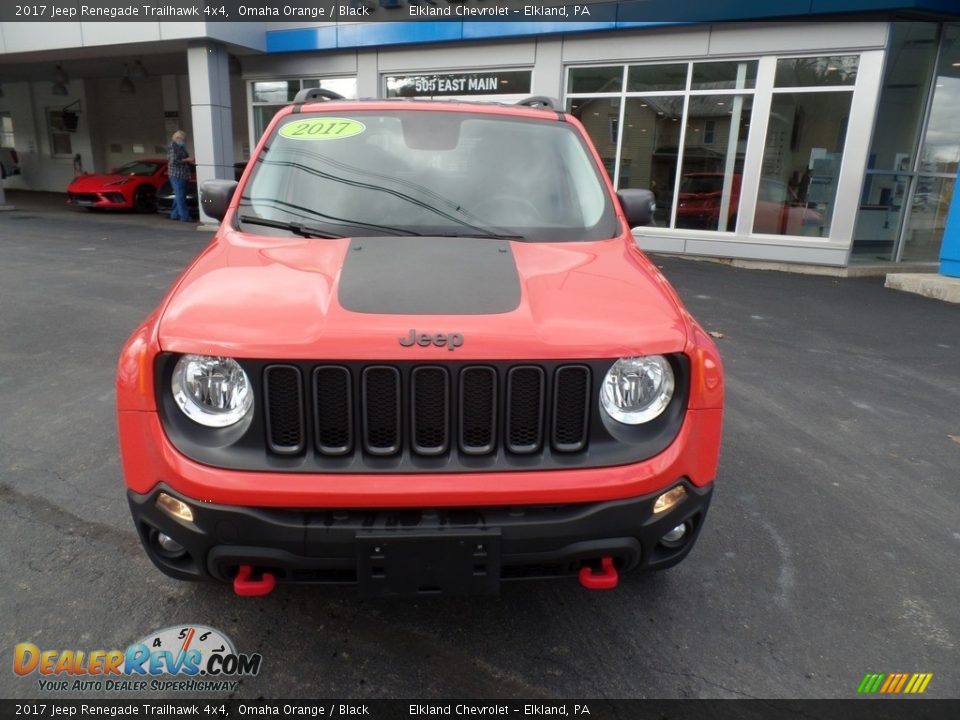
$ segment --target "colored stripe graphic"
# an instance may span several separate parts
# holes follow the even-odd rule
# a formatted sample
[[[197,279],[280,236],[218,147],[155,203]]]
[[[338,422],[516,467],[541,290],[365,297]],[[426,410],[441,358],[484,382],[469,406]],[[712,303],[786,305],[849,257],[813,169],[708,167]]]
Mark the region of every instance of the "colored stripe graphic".
[[[896,687],[891,691],[895,693],[900,693],[904,685],[908,678],[908,676],[906,673],[902,673]]]
[[[906,692],[912,694],[919,694],[924,692],[932,677],[932,673],[921,673],[919,674],[914,674],[907,686]]]
[[[933,673],[866,673],[857,688],[857,694],[872,694],[876,693],[883,694],[923,694],[933,677]]]

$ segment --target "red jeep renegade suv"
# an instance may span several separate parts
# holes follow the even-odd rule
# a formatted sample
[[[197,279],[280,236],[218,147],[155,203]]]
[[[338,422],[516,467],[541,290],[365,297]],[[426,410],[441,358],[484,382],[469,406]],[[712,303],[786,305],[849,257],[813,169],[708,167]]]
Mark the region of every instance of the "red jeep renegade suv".
[[[229,581],[240,595],[266,594],[278,583],[355,583],[363,595],[497,592],[502,580],[572,576],[589,588],[613,588],[622,570],[667,568],[687,555],[701,529],[710,500],[721,436],[723,381],[718,351],[661,274],[636,246],[629,227],[649,222],[654,203],[648,190],[614,191],[582,125],[541,97],[512,106],[447,102],[347,101],[323,89],[310,89],[274,118],[240,181],[209,181],[200,188],[203,209],[222,221],[218,233],[129,340],[120,356],[117,385],[120,445],[130,505],[145,550],[160,570],[178,579]]]

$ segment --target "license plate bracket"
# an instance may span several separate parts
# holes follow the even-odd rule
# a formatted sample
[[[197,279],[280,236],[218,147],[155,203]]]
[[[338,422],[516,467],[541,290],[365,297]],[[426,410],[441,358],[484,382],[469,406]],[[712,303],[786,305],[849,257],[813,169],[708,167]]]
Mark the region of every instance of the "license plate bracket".
[[[360,594],[365,597],[438,595],[495,594],[499,592],[500,576],[500,532],[494,529],[448,531],[428,531],[366,532],[357,534],[357,575]]]

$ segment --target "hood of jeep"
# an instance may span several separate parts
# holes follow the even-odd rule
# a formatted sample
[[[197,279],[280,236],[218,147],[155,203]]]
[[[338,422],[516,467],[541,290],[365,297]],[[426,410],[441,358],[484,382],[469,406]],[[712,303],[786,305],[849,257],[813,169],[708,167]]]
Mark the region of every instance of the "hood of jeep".
[[[168,299],[159,328],[160,347],[168,351],[255,358],[298,359],[451,360],[529,358],[557,359],[594,358],[680,351],[686,342],[686,322],[676,299],[663,277],[631,243],[620,240],[585,243],[529,243],[483,238],[392,237],[335,239],[258,237],[226,231],[192,264]]]

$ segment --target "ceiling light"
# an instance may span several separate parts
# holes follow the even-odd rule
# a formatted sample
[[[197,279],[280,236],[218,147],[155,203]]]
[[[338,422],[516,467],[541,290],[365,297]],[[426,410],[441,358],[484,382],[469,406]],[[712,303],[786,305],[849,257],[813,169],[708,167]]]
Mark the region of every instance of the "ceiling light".
[[[133,77],[139,79],[144,79],[150,75],[140,59],[136,59],[134,63],[132,74]]]
[[[65,71],[63,70],[62,65],[58,64],[55,69],[54,78],[54,82],[60,84],[66,85],[69,81],[69,77]]]
[[[54,82],[51,89],[51,94],[59,96],[64,96],[68,95],[68,88],[64,83],[60,82]]]

